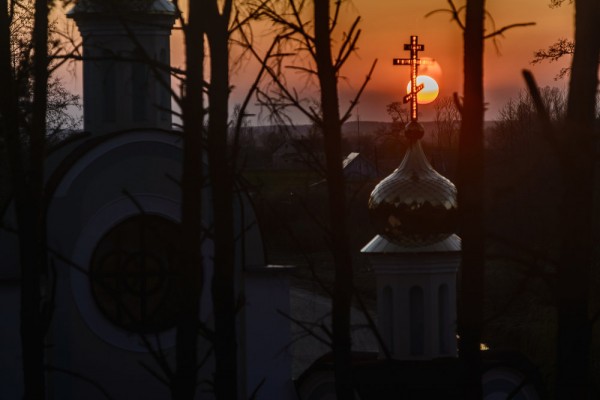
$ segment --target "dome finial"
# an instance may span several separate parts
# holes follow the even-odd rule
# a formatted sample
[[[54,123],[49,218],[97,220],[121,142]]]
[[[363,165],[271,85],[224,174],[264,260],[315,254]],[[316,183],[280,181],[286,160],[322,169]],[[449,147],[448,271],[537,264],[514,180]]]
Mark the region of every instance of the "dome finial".
[[[420,140],[424,135],[424,129],[422,125],[418,122],[416,121],[411,121],[406,125],[404,130],[405,135],[409,141],[410,142],[417,141],[415,140]]]

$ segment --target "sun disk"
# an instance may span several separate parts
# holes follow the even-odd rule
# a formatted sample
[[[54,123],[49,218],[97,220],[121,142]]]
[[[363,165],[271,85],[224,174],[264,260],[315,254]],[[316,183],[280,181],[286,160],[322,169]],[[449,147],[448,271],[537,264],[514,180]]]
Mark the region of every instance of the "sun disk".
[[[432,78],[426,75],[418,75],[417,78],[417,85],[424,84],[424,88],[417,94],[417,102],[420,104],[428,104],[434,101],[437,97],[439,93],[439,87],[436,81]],[[407,86],[407,93],[411,93],[411,82],[409,82]]]

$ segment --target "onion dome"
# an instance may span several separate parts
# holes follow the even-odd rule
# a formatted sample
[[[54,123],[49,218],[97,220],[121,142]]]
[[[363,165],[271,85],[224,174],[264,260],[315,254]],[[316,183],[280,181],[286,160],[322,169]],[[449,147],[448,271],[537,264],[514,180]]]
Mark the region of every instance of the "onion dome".
[[[457,211],[456,188],[452,182],[437,172],[430,164],[426,158],[421,146],[420,140],[424,132],[423,128],[417,121],[412,121],[405,127],[405,134],[409,141],[409,147],[399,167],[375,187],[369,199],[369,212],[378,234],[399,245],[407,247],[416,247],[429,245],[444,240],[454,233],[456,226]]]

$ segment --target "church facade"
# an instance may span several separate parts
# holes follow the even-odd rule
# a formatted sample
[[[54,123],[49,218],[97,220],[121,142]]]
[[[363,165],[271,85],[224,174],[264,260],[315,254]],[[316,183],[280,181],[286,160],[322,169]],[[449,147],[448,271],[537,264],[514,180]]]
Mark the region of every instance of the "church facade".
[[[102,2],[80,0],[67,15],[75,21],[83,39],[84,130],[52,150],[46,160],[47,232],[51,271],[52,299],[55,311],[47,338],[48,398],[61,400],[104,399],[103,390],[115,399],[169,399],[169,389],[145,369],[144,365],[154,369],[157,364],[152,352],[163,351],[170,360],[174,359],[175,332],[174,305],[176,250],[180,238],[181,192],[177,182],[181,175],[182,141],[180,133],[171,129],[170,74],[167,70],[154,71],[152,65],[169,65],[170,33],[176,16],[173,4],[165,0],[147,1],[141,9],[133,2],[125,4],[132,18],[125,21]],[[238,319],[240,397],[247,398],[260,386],[257,399],[290,399],[293,392],[290,355],[286,350],[290,340],[290,321],[279,313],[289,313],[289,292],[285,268],[267,265],[264,248],[250,198],[241,190],[236,200],[238,294],[246,300]],[[0,355],[0,399],[21,399],[22,387],[19,324],[19,270],[18,243],[15,235],[14,204],[9,204],[2,215],[4,229],[0,231],[0,296],[1,308],[0,341],[5,344]],[[205,240],[202,245],[205,265],[200,319],[209,325],[212,320],[211,279],[212,264],[210,240]],[[213,362],[211,357],[199,370],[199,382],[211,380]],[[210,342],[199,337],[200,356],[209,353]],[[209,385],[198,389],[198,398],[212,398]],[[210,227],[210,209],[206,206],[202,213]],[[203,195],[208,199],[211,191],[208,187]]]

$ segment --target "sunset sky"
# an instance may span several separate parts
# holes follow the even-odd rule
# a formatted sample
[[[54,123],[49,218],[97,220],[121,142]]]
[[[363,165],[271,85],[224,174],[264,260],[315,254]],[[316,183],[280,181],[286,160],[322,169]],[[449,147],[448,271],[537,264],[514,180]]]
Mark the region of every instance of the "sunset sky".
[[[346,107],[356,90],[360,86],[374,59],[379,59],[372,79],[362,97],[358,110],[361,121],[385,121],[390,120],[385,111],[386,104],[401,100],[409,79],[408,67],[391,65],[394,57],[407,57],[408,53],[403,50],[404,43],[408,43],[410,35],[418,35],[420,43],[426,44],[422,55],[436,60],[440,67],[431,74],[440,84],[440,96],[448,96],[455,92],[462,93],[462,33],[457,25],[450,21],[450,14],[439,13],[426,18],[427,12],[448,7],[446,0],[353,0],[344,6],[344,19],[339,26],[346,28],[356,16],[360,15],[362,32],[356,54],[350,58],[342,73],[345,78],[339,85],[342,110]],[[565,88],[568,83],[566,79],[555,81],[554,77],[570,60],[531,66],[534,51],[546,47],[559,38],[573,38],[573,6],[565,3],[561,8],[549,8],[549,0],[499,0],[487,2],[488,10],[494,18],[497,28],[513,23],[536,22],[535,26],[512,29],[497,37],[498,52],[491,40],[487,41],[485,51],[485,94],[488,105],[487,120],[495,119],[498,111],[511,96],[516,96],[524,86],[520,71],[524,68],[530,68],[534,73],[540,86],[550,85]],[[237,68],[232,77],[234,88],[231,97],[231,104],[239,103],[245,94],[248,84],[254,79],[256,67],[250,64]],[[183,67],[181,35],[175,33],[172,38],[172,64]],[[75,76],[64,74],[67,86],[77,92],[81,92],[81,77],[79,71]],[[434,105],[430,104],[421,108],[423,120],[431,119]],[[297,116],[296,123],[308,122]],[[253,123],[262,124],[256,117]],[[488,32],[493,31],[488,22]],[[457,2],[458,7],[465,3]],[[341,38],[339,29],[337,39]]]
[[[348,69],[352,81],[358,81],[374,57],[379,59],[376,73],[360,105],[360,120],[386,120],[385,104],[399,99],[409,79],[407,67],[392,66],[392,57],[406,57],[408,52],[403,51],[403,44],[409,42],[410,34],[419,35],[419,41],[425,44],[424,56],[435,58],[441,68],[441,74],[431,74],[440,84],[440,96],[447,96],[455,92],[461,93],[463,81],[462,70],[462,33],[455,23],[450,22],[450,14],[440,13],[424,18],[427,13],[436,9],[447,8],[447,2],[443,0],[380,1],[354,0],[355,7],[362,17],[363,35],[360,42],[359,58],[355,57]],[[547,85],[565,87],[568,81],[554,81],[555,76],[563,65],[570,61],[532,66],[531,61],[535,50],[546,47],[559,38],[573,38],[572,18],[573,8],[571,4],[555,9],[548,8],[549,0],[497,0],[486,2],[488,11],[492,14],[497,28],[510,24],[524,22],[536,22],[535,26],[511,29],[497,39],[499,53],[490,39],[486,42],[485,55],[485,97],[490,106],[485,119],[492,120],[509,97],[514,96],[524,87],[521,70],[526,67],[532,70],[541,86]],[[432,105],[420,107],[423,111],[434,109]],[[493,30],[488,23],[488,32]]]

